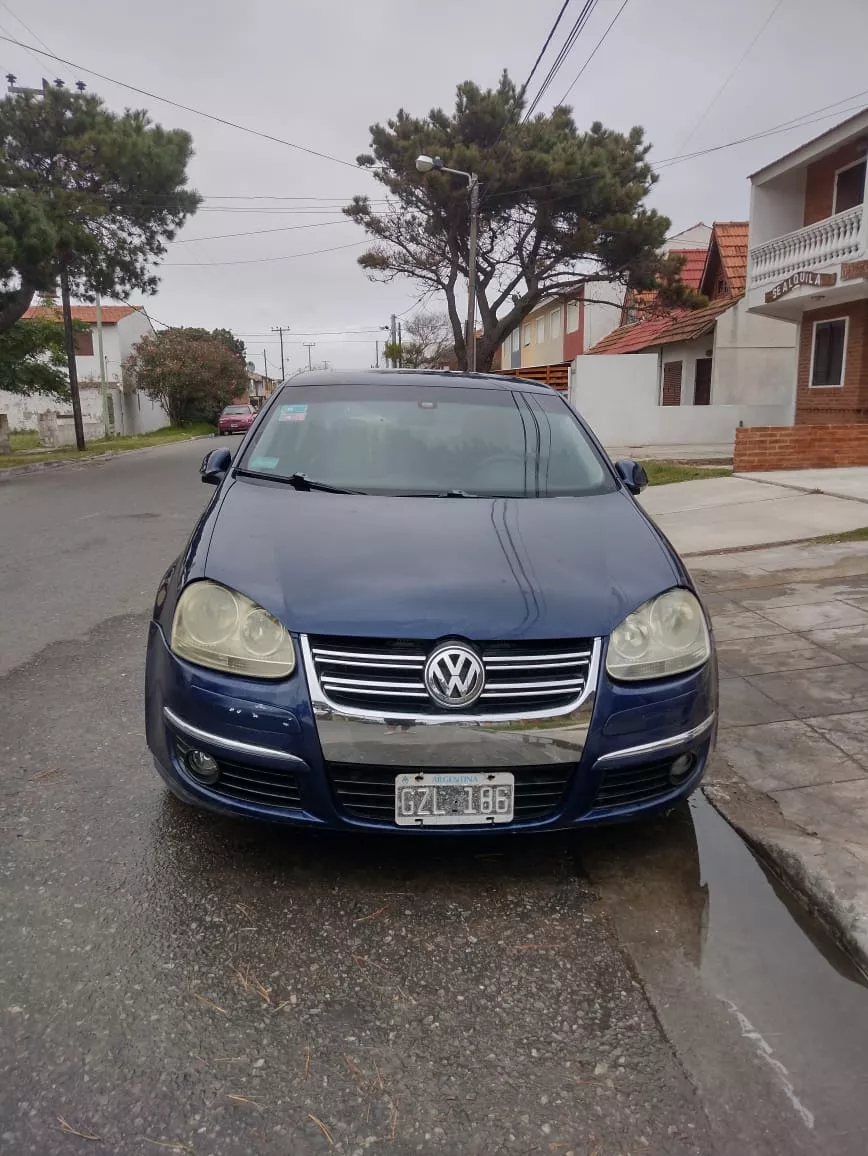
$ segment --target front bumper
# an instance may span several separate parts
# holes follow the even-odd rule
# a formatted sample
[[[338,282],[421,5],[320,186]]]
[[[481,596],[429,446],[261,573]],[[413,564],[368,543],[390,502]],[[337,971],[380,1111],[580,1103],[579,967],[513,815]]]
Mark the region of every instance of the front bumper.
[[[420,720],[348,720],[323,707],[302,663],[290,679],[274,683],[253,682],[196,667],[174,657],[157,622],[151,624],[148,646],[146,705],[147,739],[158,770],[174,793],[191,803],[226,814],[332,829],[366,829],[429,834],[433,831],[472,832],[480,828],[398,828],[393,819],[394,778],[401,769],[440,766],[497,767],[514,771],[516,784],[516,819],[499,831],[560,829],[626,820],[667,809],[698,786],[716,731],[717,685],[714,659],[692,674],[644,686],[611,683],[605,674],[603,646],[598,648],[588,692],[576,709],[560,719],[521,719],[510,727],[477,725],[424,726]],[[188,749],[203,750],[219,762],[219,780],[210,786],[193,777],[184,760]],[[687,770],[673,783],[672,763],[686,755]]]

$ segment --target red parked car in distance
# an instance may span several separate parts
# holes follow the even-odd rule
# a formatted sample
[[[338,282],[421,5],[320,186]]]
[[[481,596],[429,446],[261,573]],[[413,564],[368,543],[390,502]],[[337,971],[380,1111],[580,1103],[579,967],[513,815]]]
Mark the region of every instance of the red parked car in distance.
[[[218,435],[241,433],[246,433],[255,419],[256,412],[250,404],[239,404],[226,406],[221,413],[218,420]]]

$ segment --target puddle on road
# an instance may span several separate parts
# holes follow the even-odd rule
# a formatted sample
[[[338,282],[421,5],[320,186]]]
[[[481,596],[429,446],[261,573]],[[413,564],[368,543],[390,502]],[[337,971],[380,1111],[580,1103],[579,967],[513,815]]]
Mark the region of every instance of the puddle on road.
[[[643,978],[650,978],[649,990],[685,964],[694,972],[707,994],[717,999],[743,1038],[745,1048],[764,1064],[809,1137],[837,1154],[862,1153],[868,1148],[868,1103],[864,1094],[868,1075],[868,988],[854,964],[776,879],[770,876],[737,834],[700,794],[661,822],[599,833],[588,840],[581,853],[593,880],[598,883]]]
[[[691,801],[691,811],[698,838],[701,876],[709,891],[708,927],[702,951],[701,972],[707,986],[724,999],[746,1035],[751,1032],[758,1051],[770,1048],[787,1070],[800,1104],[835,1134],[839,1122],[848,1121],[845,1131],[850,1132],[857,1116],[863,1138],[858,1150],[864,1152],[868,1139],[868,1111],[864,1094],[868,1070],[868,991],[857,968],[827,934],[765,869],[726,821],[701,797]]]

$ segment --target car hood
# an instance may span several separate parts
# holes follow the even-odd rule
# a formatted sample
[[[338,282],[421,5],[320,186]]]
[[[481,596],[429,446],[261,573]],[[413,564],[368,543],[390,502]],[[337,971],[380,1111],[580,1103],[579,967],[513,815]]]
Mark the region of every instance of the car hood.
[[[648,599],[682,580],[682,572],[662,537],[635,503],[623,490],[583,498],[531,499],[400,498],[296,491],[282,484],[237,479],[224,490],[208,548],[204,574],[249,596],[295,631],[322,634],[431,639],[457,635],[479,640],[564,638],[607,634],[629,613]]]

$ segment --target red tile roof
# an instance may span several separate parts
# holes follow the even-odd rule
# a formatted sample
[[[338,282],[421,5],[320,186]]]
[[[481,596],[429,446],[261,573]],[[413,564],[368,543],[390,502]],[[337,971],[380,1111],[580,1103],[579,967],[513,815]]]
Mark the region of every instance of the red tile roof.
[[[731,291],[728,295],[715,300],[707,308],[696,310],[674,310],[663,316],[619,327],[591,349],[589,353],[615,354],[636,352],[666,344],[695,340],[711,330],[719,316],[734,305],[745,294],[748,250],[748,222],[715,222],[708,251],[675,251],[687,256],[687,263],[682,270],[682,279],[692,288],[700,288],[706,270],[716,251]],[[634,303],[639,308],[653,306],[656,293],[635,294]]]
[[[102,307],[102,322],[107,325],[115,324],[126,316],[143,311],[134,307],[125,305],[120,306],[108,305]],[[96,323],[96,307],[88,305],[80,306],[75,305],[71,307],[72,319],[92,324]],[[60,316],[60,307],[47,306],[37,306],[28,308],[23,316],[24,318]]]
[[[718,317],[736,304],[738,298],[730,297],[719,299],[703,309],[688,311],[680,311],[678,315],[670,319],[670,326],[658,339],[658,344],[666,344],[676,342],[688,342],[696,339],[713,329]]]
[[[614,354],[631,353],[675,342],[688,342],[696,339],[712,329],[718,317],[736,303],[736,298],[724,298],[702,309],[696,310],[677,310],[665,317],[651,319],[634,324],[623,326],[615,330],[589,350],[589,354]]]
[[[655,344],[655,340],[673,323],[673,315],[667,315],[619,327],[587,351],[592,354],[625,353],[637,352]]]
[[[676,255],[685,258],[685,263],[680,272],[680,279],[689,289],[698,290],[701,282],[706,260],[707,249],[671,249],[668,255]],[[652,310],[657,302],[657,290],[650,290],[633,293],[633,305],[641,312]]]
[[[706,249],[693,249],[691,250],[671,250],[670,255],[674,254],[684,257],[686,261],[680,272],[680,280],[691,289],[698,290],[702,277],[707,251]]]
[[[716,243],[731,292],[735,296],[743,296],[746,289],[748,246],[748,222],[715,222],[711,242],[709,248],[709,254]]]

